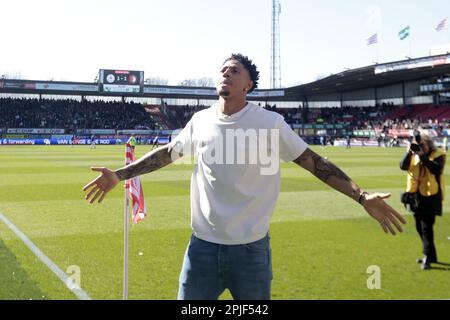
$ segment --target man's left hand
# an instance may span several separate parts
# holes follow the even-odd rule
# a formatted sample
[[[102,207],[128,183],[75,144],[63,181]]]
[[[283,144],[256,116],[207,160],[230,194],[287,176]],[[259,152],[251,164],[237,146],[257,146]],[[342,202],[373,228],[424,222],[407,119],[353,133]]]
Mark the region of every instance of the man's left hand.
[[[395,227],[399,232],[403,232],[402,228],[399,222],[406,225],[406,220],[395,210],[383,200],[388,198],[392,195],[388,193],[374,193],[374,194],[366,194],[363,201],[363,205],[365,209],[373,218],[379,222],[385,233],[391,233],[392,235],[396,235]]]

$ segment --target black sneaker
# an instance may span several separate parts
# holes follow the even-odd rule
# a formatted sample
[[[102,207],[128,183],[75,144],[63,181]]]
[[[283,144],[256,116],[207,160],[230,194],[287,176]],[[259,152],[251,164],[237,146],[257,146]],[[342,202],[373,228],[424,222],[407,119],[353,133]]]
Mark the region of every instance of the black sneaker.
[[[428,270],[432,268],[429,262],[424,262],[421,267],[422,270]]]
[[[415,261],[420,264],[426,262],[429,264],[430,263],[437,263],[437,260],[432,260],[428,259],[425,257],[423,258],[419,258]]]

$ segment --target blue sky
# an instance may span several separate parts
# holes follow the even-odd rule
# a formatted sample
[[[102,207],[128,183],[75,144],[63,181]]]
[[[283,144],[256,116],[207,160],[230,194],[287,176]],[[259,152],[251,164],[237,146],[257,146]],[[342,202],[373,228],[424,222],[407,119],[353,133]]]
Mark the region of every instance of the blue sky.
[[[188,78],[216,77],[222,62],[232,52],[241,52],[251,57],[259,67],[261,74],[260,88],[268,88],[270,81],[271,0],[192,0],[188,1],[174,0],[75,0],[1,0],[0,5],[0,18],[2,29],[0,57],[0,73],[19,74],[27,79],[81,81],[92,82],[99,68],[143,70],[146,76],[166,77],[172,85]],[[409,45],[413,57],[428,56],[430,47],[450,43],[450,30],[435,32],[434,27],[443,19],[450,16],[450,0],[419,1],[415,0],[376,1],[356,0],[281,0],[281,71],[283,87],[314,81],[317,77],[339,72],[347,68],[355,68],[370,65],[376,60],[378,49],[378,63],[400,60],[409,55]],[[398,38],[398,32],[408,24],[411,28],[411,37],[401,42]],[[366,39],[378,31],[378,45],[366,46]]]

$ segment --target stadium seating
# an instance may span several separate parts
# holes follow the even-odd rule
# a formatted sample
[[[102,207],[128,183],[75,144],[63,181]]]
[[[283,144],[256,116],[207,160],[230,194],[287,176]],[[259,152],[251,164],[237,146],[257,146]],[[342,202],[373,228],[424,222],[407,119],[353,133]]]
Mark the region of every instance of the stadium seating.
[[[144,107],[140,104],[130,102],[129,103],[98,101],[54,100],[22,99],[2,98],[0,101],[0,128],[58,128],[65,129],[70,133],[77,129],[126,129],[145,128],[152,129],[155,127],[155,123],[148,115]]]
[[[194,106],[186,105],[182,106],[168,105],[144,105],[132,102],[80,101],[73,100],[23,99],[0,98],[0,128],[52,128],[65,129],[67,134],[73,133],[80,129],[113,129],[117,130],[132,129],[172,130],[184,127],[194,113],[210,106],[198,105]],[[350,106],[313,108],[303,109],[298,107],[286,108],[279,108],[275,105],[268,105],[262,106],[268,110],[280,113],[289,124],[340,124],[351,130],[360,130],[373,129],[384,132],[390,129],[403,130],[417,127],[438,129],[442,130],[449,127],[450,113],[450,106],[441,106],[437,107],[430,104],[425,104],[410,106],[395,106],[391,104],[383,104],[372,107],[358,107]]]

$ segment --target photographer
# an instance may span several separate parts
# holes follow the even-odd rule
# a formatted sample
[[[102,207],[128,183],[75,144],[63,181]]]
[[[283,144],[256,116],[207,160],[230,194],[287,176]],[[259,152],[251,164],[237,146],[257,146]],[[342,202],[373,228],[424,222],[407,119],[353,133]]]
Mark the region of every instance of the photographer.
[[[415,219],[417,231],[423,243],[423,250],[424,258],[418,259],[418,263],[422,263],[422,269],[426,270],[431,268],[430,263],[437,263],[437,256],[434,241],[433,226],[435,222],[435,216],[442,216],[442,202],[444,198],[445,185],[443,172],[446,158],[446,153],[442,149],[438,149],[430,137],[415,130],[414,138],[400,164],[401,169],[407,171],[407,186],[406,191],[402,196],[402,201],[407,209],[413,213]]]

